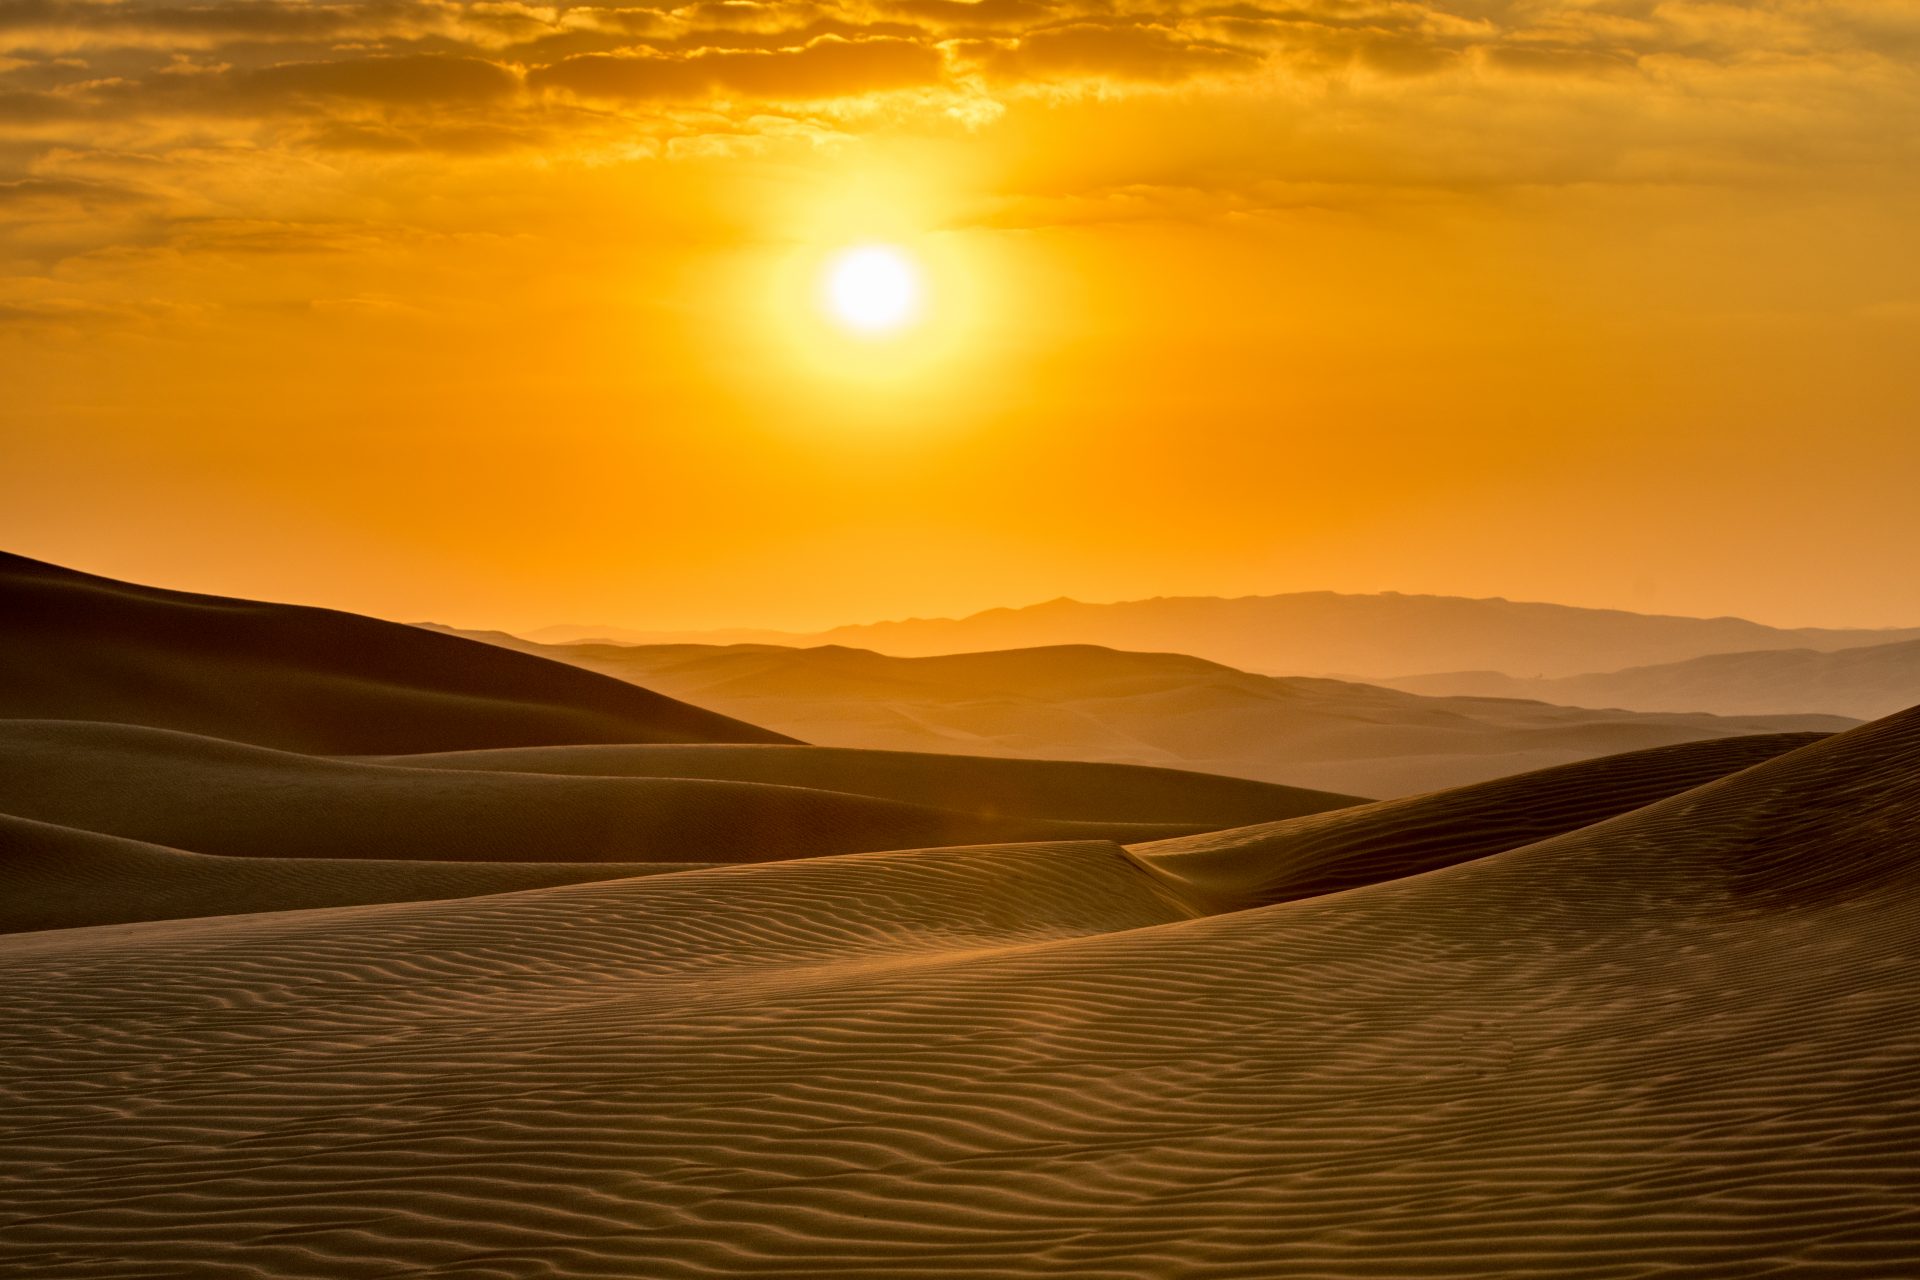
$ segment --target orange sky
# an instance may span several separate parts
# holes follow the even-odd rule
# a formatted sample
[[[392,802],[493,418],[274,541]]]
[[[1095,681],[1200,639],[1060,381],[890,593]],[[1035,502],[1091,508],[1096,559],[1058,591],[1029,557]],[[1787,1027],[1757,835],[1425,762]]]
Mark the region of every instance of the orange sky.
[[[1183,3],[899,0],[564,7],[409,0],[171,4],[36,0],[0,11],[0,546],[123,577],[463,624],[814,625],[1074,597],[1397,588],[1840,625],[1920,623],[1920,73],[1920,18],[1907,0]],[[840,334],[816,307],[817,269],[836,248],[877,239],[901,246],[926,274],[919,323],[880,340]]]

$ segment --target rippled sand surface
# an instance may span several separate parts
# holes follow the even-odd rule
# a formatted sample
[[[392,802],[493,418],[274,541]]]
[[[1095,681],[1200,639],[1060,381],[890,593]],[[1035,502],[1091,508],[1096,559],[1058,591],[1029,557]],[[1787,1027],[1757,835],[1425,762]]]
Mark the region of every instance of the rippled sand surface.
[[[1920,711],[1825,739],[1685,749],[1227,832],[1126,844],[1091,838],[871,853],[717,867],[467,897],[18,933],[0,940],[7,994],[0,1032],[0,1263],[13,1275],[133,1280],[173,1277],[950,1277],[1895,1276],[1920,1273],[1920,991]]]

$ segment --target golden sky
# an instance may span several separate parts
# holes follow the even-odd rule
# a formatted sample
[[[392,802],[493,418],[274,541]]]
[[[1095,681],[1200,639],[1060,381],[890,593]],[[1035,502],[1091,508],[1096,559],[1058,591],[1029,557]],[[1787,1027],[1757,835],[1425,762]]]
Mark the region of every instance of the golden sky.
[[[1724,3],[1714,0],[1249,0],[1243,3],[957,0],[546,6],[425,0],[187,3],[0,1],[0,546],[118,576],[462,624],[813,625],[1073,597],[1397,588],[1840,625],[1920,621],[1920,7],[1908,0]],[[819,278],[838,250],[893,244],[921,275],[921,311],[897,334],[851,335],[821,312]]]

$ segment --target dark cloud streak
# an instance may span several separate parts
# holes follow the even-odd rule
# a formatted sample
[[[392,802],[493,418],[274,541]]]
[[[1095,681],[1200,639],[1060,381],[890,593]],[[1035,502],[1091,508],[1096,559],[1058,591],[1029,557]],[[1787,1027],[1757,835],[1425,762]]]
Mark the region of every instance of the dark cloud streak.
[[[690,100],[736,95],[775,100],[812,100],[937,85],[946,80],[945,60],[938,49],[896,37],[853,41],[828,36],[796,49],[769,51],[704,50],[684,57],[588,54],[529,72],[530,88],[555,89],[587,97],[657,101]]]
[[[510,70],[479,58],[418,55],[330,61],[289,63],[232,74],[229,80],[232,90],[242,98],[275,100],[291,97],[333,97],[394,104],[482,102],[506,98],[517,91],[520,81]]]

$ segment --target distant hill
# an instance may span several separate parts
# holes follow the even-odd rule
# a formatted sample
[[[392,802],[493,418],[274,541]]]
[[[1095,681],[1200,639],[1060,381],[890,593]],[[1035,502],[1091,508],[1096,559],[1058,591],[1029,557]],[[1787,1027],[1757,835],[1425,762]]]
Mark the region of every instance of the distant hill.
[[[591,742],[786,742],[781,735],[584,671],[417,628],[335,611],[192,594],[124,583],[0,552],[0,717],[119,722],[207,735],[285,750],[324,753],[404,752]]]
[[[1734,617],[1707,619],[1512,601],[1391,593],[1368,595],[1309,592],[1241,598],[1184,597],[1095,605],[1064,599],[1026,607],[990,610],[959,619],[914,619],[847,626],[813,634],[770,631],[648,632],[577,625],[529,631],[526,637],[546,644],[579,642],[844,645],[896,656],[923,656],[1086,643],[1134,651],[1190,654],[1249,671],[1280,675],[1343,675],[1372,679],[1458,671],[1494,671],[1522,677],[1556,677],[1740,651],[1807,649],[1823,652],[1920,638],[1920,630],[1776,628]]]
[[[1845,728],[1845,718],[1789,716],[1734,718],[1582,710],[1511,699],[1437,698],[1339,680],[1265,677],[1185,655],[1066,646],[904,659],[846,647],[539,645],[500,633],[471,634],[626,679],[829,746],[1158,765],[1362,795],[1406,795],[1634,749],[1743,734]]]
[[[1716,654],[1678,662],[1551,679],[1521,679],[1494,672],[1460,672],[1391,680],[1392,687],[1423,694],[1536,698],[1571,705],[1661,711],[1701,711],[1724,715],[1830,713],[1871,720],[1920,703],[1920,640],[1823,652],[1804,649]]]

